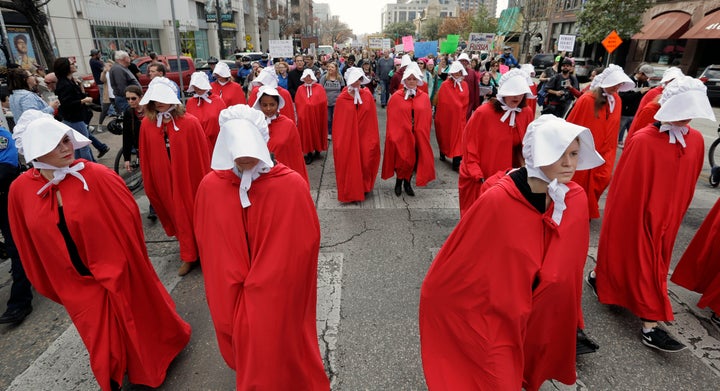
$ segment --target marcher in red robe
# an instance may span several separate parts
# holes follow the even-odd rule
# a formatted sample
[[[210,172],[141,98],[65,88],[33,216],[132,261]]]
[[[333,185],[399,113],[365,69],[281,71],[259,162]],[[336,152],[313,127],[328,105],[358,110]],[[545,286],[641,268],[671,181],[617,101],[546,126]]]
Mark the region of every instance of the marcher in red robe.
[[[526,73],[528,77],[528,83],[532,96],[526,100],[527,107],[529,107],[531,111],[533,120],[536,116],[537,104],[537,95],[538,91],[537,89],[537,85],[532,78],[536,75],[534,67],[532,64],[524,64],[519,68]]]
[[[133,197],[119,176],[104,166],[81,159],[74,160],[73,150],[90,144],[90,140],[46,114],[28,109],[14,128],[14,136],[27,161],[33,161],[34,168],[26,172],[13,182],[9,196],[9,215],[12,232],[27,276],[39,293],[64,306],[88,351],[91,368],[101,390],[119,390],[126,373],[130,383],[159,387],[164,381],[168,366],[189,342],[191,327],[178,316],[172,299],[160,281],[148,257],[139,210]]]
[[[685,346],[657,327],[657,322],[673,320],[673,313],[667,290],[667,276],[671,261],[674,242],[683,217],[692,199],[698,177],[702,169],[704,150],[703,136],[697,131],[686,126],[692,118],[715,119],[706,95],[706,88],[699,80],[684,76],[676,79],[664,89],[660,109],[655,117],[659,122],[639,130],[626,143],[609,190],[599,242],[597,267],[588,277],[588,283],[596,288],[601,303],[623,306],[643,320],[642,342],[647,346],[669,352],[681,351]]]
[[[469,96],[467,83],[463,81],[463,76],[466,72],[461,63],[456,61],[450,66],[449,75],[446,80],[442,83],[438,92],[434,123],[435,125],[435,130],[441,161],[445,161],[446,156],[453,160],[453,169],[458,171],[462,154],[462,142],[463,130],[466,124],[466,117],[460,114],[466,112],[469,101]]]
[[[603,162],[593,148],[592,137],[588,130],[551,115],[544,115],[528,127],[523,150],[526,166],[508,173],[487,189],[460,221],[435,258],[422,284],[419,314],[419,327],[424,374],[429,390],[537,390],[546,379],[555,379],[571,385],[576,381],[576,334],[578,325],[582,325],[581,297],[582,287],[581,280],[589,243],[589,223],[584,190],[570,181],[574,169],[589,168]]]
[[[268,123],[270,138],[267,145],[276,160],[299,173],[306,180],[309,189],[309,180],[306,166],[304,162],[299,135],[296,127],[294,123],[282,114],[282,109],[287,103],[277,89],[267,86],[263,86],[259,88],[259,97],[254,106],[255,109],[261,111],[265,116]]]
[[[717,315],[720,311],[720,263],[717,258],[720,253],[720,197],[708,214],[687,248],[675,269],[672,276],[671,281],[688,289],[702,294],[697,306],[701,308],[709,307],[713,312],[711,319],[716,325],[720,325],[720,319]]]
[[[572,180],[584,188],[587,194],[590,219],[600,218],[599,207],[599,200],[610,183],[616,156],[622,104],[618,92],[634,88],[634,83],[624,72],[622,68],[614,64],[610,64],[604,71],[593,80],[591,89],[580,97],[572,108],[567,118],[568,121],[589,128],[593,134],[597,150],[603,157],[605,164],[590,170],[577,172]]]
[[[473,112],[480,106],[479,85],[479,77],[473,68],[472,68],[468,54],[463,52],[459,55],[457,60],[462,64],[466,72],[464,79],[468,87],[468,106],[466,112],[466,120],[469,120]]]
[[[291,94],[285,89],[279,86],[278,85],[278,78],[273,65],[263,68],[263,69],[258,76],[251,81],[252,89],[249,96],[248,103],[251,107],[255,105],[259,88],[263,86],[267,86],[276,89],[284,101],[285,103],[280,109],[280,113],[289,119],[295,124],[296,123],[294,103]]]
[[[214,148],[219,130],[218,118],[221,111],[226,108],[226,104],[220,97],[210,93],[211,87],[206,73],[202,72],[195,72],[192,76],[187,92],[193,93],[193,97],[187,100],[187,105],[186,107],[187,113],[194,115],[199,120],[207,138],[207,141],[210,157]]]
[[[197,187],[204,176],[210,170],[207,139],[200,123],[193,115],[184,113],[184,108],[176,97],[164,82],[165,78],[155,78],[140,102],[146,107],[146,117],[142,120],[139,144],[143,155],[142,166],[142,175],[145,192],[156,212],[167,235],[177,237],[180,248],[180,257],[183,262],[178,274],[182,276],[188,273],[196,264],[198,253],[195,238],[193,233],[192,212]]]
[[[220,61],[215,67],[213,71],[213,76],[217,79],[211,85],[213,94],[222,98],[228,108],[229,107],[238,104],[245,104],[247,103],[245,95],[241,85],[233,81],[228,65]]]
[[[236,371],[236,390],[290,390],[297,389],[327,391],[330,387],[321,359],[316,328],[317,271],[320,234],[318,218],[305,181],[299,174],[280,163],[274,163],[265,144],[268,134],[264,114],[245,106],[234,106],[223,111],[220,118],[221,131],[212,161],[213,171],[204,178],[198,191],[195,209],[195,228],[203,264],[203,274],[207,299],[221,353],[228,366]]]
[[[661,96],[656,96],[656,99],[650,102],[640,109],[638,111],[634,117],[628,132],[627,136],[628,138],[638,130],[643,128],[655,122],[654,116],[660,108],[660,106],[658,102]]]
[[[373,190],[381,159],[379,132],[376,105],[370,92],[360,85],[369,82],[360,68],[352,68],[346,72],[346,80],[347,84],[336,100],[335,113],[333,121],[333,153],[339,202],[350,202],[363,201],[366,194]]]
[[[523,166],[522,141],[528,125],[533,119],[531,111],[526,105],[526,100],[531,93],[526,81],[526,74],[519,69],[514,69],[502,76],[496,99],[492,99],[477,109],[464,129],[463,146],[463,157],[460,166],[458,183],[460,211],[461,217],[468,210],[479,196],[483,182],[498,171]]]
[[[415,194],[410,182],[413,172],[417,171],[416,186],[424,186],[429,182],[435,179],[435,172],[432,148],[430,142],[430,133],[432,121],[432,109],[428,95],[419,89],[419,85],[423,84],[421,71],[417,63],[412,63],[406,67],[402,82],[404,88],[395,92],[388,102],[387,108],[386,135],[382,173],[382,179],[388,179],[396,174],[395,195],[401,196],[403,185],[406,193],[411,197]]]
[[[397,90],[402,88],[402,78],[404,74],[405,69],[412,61],[411,57],[405,53],[401,58],[400,63],[400,68],[395,71],[390,81],[389,88],[389,93],[390,95],[394,94]],[[344,78],[347,79],[347,70]]]
[[[684,75],[681,69],[677,67],[671,67],[664,71],[663,76],[659,84],[655,87],[649,90],[642,98],[640,102],[638,107],[638,111],[644,107],[651,102],[656,101],[659,99],[665,86],[670,82],[676,78]],[[642,126],[638,128],[645,127]]]
[[[305,153],[305,163],[310,164],[314,158],[320,158],[320,152],[328,150],[328,142],[327,138],[328,130],[328,115],[327,96],[323,87],[317,83],[317,80],[312,69],[306,69],[303,73],[301,80],[304,84],[299,87],[295,95],[295,103],[297,114],[297,125],[300,136],[303,154]]]

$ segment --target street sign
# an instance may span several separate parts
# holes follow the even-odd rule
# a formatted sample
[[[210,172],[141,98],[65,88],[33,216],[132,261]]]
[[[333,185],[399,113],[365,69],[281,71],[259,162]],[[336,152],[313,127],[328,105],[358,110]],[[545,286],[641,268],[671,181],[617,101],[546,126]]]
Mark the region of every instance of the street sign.
[[[558,51],[563,51],[572,53],[574,51],[575,41],[576,37],[573,35],[559,35],[559,37],[557,45],[558,47]]]
[[[602,44],[609,53],[611,53],[619,47],[623,42],[621,38],[614,29],[602,42]]]

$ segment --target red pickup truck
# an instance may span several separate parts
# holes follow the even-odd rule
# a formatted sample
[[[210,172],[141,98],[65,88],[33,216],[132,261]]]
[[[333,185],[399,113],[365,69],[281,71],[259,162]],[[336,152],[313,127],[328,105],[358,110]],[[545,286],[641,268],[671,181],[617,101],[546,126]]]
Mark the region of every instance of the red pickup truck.
[[[178,65],[177,56],[173,55],[163,56],[165,55],[158,55],[157,60],[165,65],[167,72],[165,76],[180,85],[180,76],[182,73],[183,89],[187,89],[192,73],[196,71],[192,58],[184,56],[180,56],[180,68],[181,72],[178,71]],[[141,73],[139,81],[144,91],[146,90],[151,78],[147,75],[148,67],[152,62],[149,57],[145,56],[136,58],[133,62],[139,69]],[[86,93],[93,98],[96,103],[99,103],[99,91],[98,87],[95,83],[93,76],[90,74],[82,77],[82,82]]]

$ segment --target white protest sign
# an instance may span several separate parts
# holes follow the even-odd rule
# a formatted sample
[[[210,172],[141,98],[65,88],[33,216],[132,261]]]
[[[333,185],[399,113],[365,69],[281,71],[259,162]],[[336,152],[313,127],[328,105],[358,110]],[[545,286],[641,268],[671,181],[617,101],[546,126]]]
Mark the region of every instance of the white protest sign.
[[[379,50],[383,49],[383,38],[369,38],[368,43],[369,48],[373,50]]]
[[[395,45],[395,53],[399,53],[404,52],[404,45],[402,44],[397,44],[399,45]]]
[[[271,58],[282,58],[293,57],[294,53],[292,40],[269,40],[269,52]]]
[[[468,49],[471,51],[489,51],[494,38],[496,34],[490,33],[470,33],[468,41]]]
[[[388,38],[386,38],[382,40],[382,48],[383,50],[387,50],[389,51],[392,47],[392,40]]]
[[[559,35],[558,41],[557,43],[558,51],[560,51],[573,52],[574,50],[575,41],[576,37],[573,35]]]

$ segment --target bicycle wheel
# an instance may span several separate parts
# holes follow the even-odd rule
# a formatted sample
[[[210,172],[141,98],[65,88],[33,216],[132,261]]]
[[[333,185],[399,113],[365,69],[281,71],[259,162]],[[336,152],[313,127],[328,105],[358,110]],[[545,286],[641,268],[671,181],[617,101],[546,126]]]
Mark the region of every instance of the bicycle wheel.
[[[716,138],[718,139],[714,140],[709,149],[708,154],[709,163],[711,168],[712,168],[718,165],[715,163],[720,163],[720,152],[717,148],[720,143],[720,138]]]
[[[124,161],[121,149],[116,156],[114,164],[114,168],[115,172],[122,177],[130,191],[134,193],[140,191],[142,188],[142,177],[139,158],[136,151],[132,151],[130,160],[132,171],[125,170],[124,165]],[[123,163],[121,167],[121,162]]]

